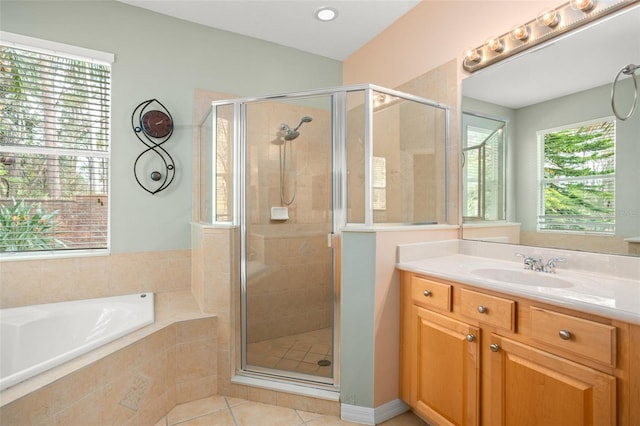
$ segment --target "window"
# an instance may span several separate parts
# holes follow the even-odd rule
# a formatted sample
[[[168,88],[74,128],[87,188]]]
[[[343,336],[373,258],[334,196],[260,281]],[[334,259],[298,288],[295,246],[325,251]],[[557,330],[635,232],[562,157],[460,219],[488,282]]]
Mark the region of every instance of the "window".
[[[538,135],[541,146],[540,212],[538,223],[538,230],[613,234],[615,230],[615,119],[603,119],[598,121],[541,132]]]
[[[386,210],[386,157],[379,157],[373,156],[373,178],[372,186],[373,210]]]
[[[110,90],[110,65],[113,56],[100,53],[2,32],[0,47],[0,178],[0,252],[28,252],[88,249],[106,249],[108,244],[108,225]],[[100,58],[79,56],[77,52],[95,54]]]

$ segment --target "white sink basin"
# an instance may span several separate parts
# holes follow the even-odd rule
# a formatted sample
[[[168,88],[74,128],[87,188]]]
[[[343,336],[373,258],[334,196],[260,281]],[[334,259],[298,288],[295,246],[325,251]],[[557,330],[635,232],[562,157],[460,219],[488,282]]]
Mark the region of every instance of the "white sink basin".
[[[523,270],[517,270],[493,268],[472,269],[471,273],[479,277],[511,284],[516,284],[540,287],[565,288],[574,286],[572,283],[563,279],[548,273]]]

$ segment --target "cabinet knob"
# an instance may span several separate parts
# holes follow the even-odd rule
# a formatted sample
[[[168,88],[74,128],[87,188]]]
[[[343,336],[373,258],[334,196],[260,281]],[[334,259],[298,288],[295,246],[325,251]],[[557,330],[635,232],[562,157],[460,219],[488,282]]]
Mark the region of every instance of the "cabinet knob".
[[[433,293],[429,290],[424,290],[423,295],[426,297],[430,297],[432,294]]]
[[[498,352],[500,350],[500,346],[499,345],[495,343],[490,345],[490,350],[493,352]]]
[[[572,336],[572,334],[570,331],[566,330],[560,330],[559,333],[560,338],[564,340],[570,340]]]
[[[483,314],[487,312],[487,310],[486,306],[482,305],[479,305],[477,309],[479,313]]]
[[[475,341],[475,336],[473,334],[469,334],[466,336],[466,340],[469,342],[471,342]]]

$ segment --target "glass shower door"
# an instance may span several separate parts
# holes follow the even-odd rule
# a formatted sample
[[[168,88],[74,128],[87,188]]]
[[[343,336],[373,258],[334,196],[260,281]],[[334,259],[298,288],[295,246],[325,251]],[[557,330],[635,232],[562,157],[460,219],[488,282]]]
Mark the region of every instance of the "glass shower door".
[[[243,241],[246,280],[243,319],[243,369],[247,371],[272,374],[332,384],[334,373],[334,319],[333,250],[328,242],[333,226],[332,201],[333,197],[332,150],[332,95],[320,95],[314,97],[247,102],[245,111],[246,147],[244,236]]]

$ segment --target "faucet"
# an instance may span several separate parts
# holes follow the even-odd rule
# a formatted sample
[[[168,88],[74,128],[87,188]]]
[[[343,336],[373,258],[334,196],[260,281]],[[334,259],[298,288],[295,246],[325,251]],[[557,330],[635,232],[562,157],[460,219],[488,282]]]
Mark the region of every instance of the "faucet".
[[[541,258],[536,258],[521,253],[517,253],[515,255],[523,258],[524,265],[524,269],[533,271],[551,273],[555,273],[555,268],[557,263],[562,263],[566,262],[566,258],[557,258],[559,257],[550,258],[545,264]]]
[[[520,253],[515,253],[517,254],[515,255],[523,258],[524,265],[524,269],[528,270],[539,271],[543,271],[544,269],[542,258],[537,259],[533,257]]]
[[[552,258],[547,261],[547,262],[543,269],[544,272],[551,273],[555,273],[555,268],[557,263],[562,263],[566,262],[566,258]]]

